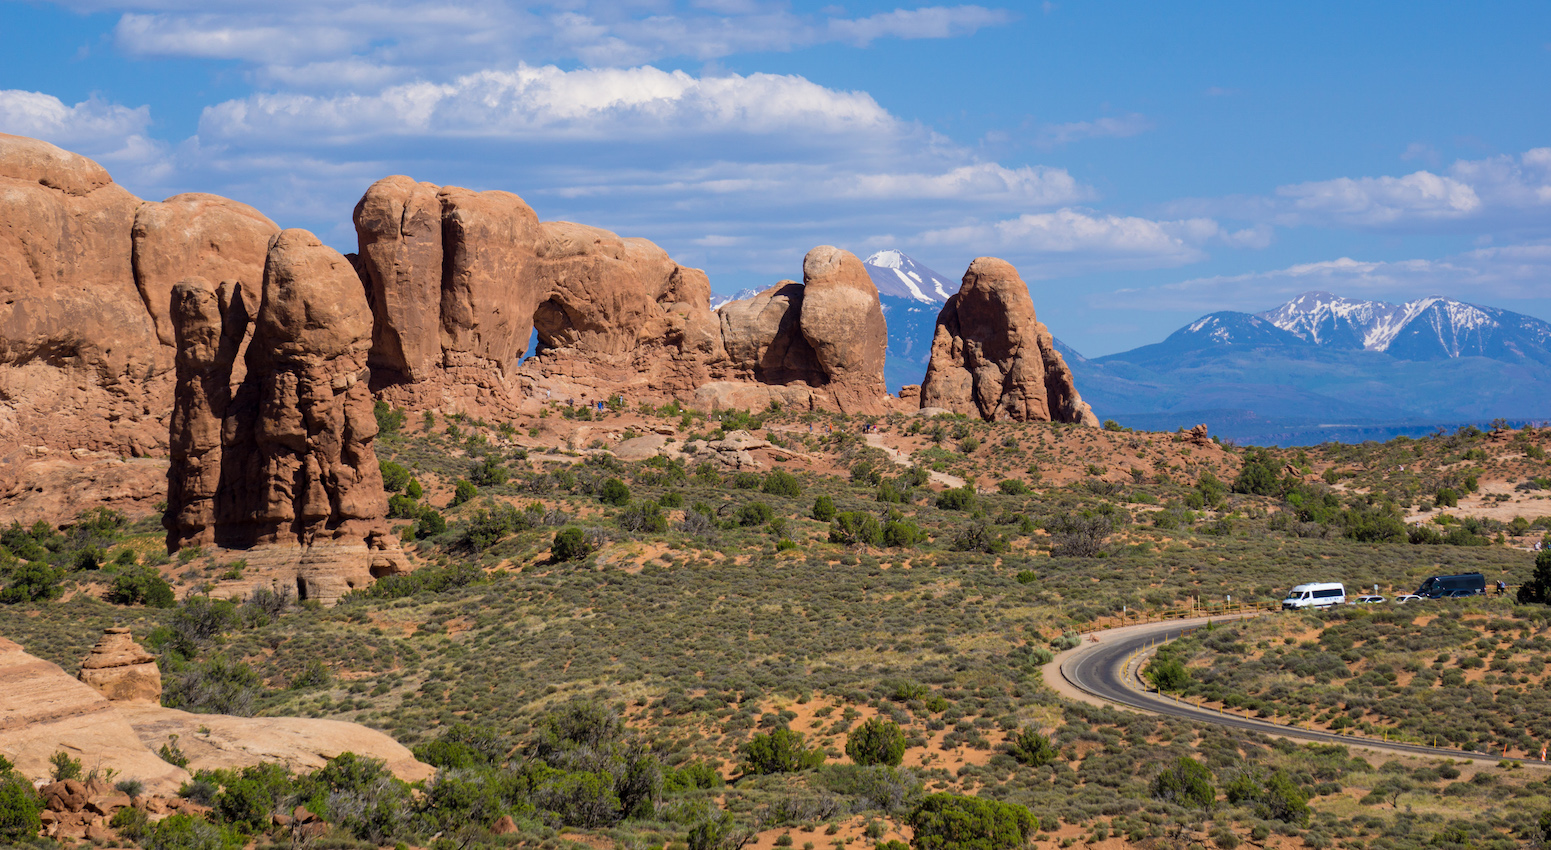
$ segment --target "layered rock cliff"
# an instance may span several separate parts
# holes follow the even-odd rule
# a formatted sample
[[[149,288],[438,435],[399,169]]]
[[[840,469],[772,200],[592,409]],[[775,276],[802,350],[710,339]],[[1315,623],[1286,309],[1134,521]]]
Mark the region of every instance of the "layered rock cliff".
[[[1037,319],[1029,289],[1010,262],[984,256],[973,261],[965,273],[960,291],[950,298],[939,313],[928,370],[920,389],[920,406],[940,408],[989,420],[1050,421],[1098,426],[1097,418],[1081,397],[1048,329]]]

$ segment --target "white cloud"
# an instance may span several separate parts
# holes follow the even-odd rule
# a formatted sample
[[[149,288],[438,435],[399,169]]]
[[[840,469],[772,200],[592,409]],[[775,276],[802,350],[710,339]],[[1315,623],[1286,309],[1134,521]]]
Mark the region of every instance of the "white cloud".
[[[637,65],[673,56],[709,60],[744,52],[788,51],[817,44],[838,42],[864,46],[881,39],[957,38],[1013,19],[1011,12],[974,5],[930,6],[897,9],[857,18],[845,17],[842,9],[800,15],[782,0],[697,0],[686,5],[666,0],[648,2],[521,0],[497,4],[471,0],[384,0],[365,11],[358,2],[280,0],[260,6],[241,0],[62,0],[77,10],[122,13],[114,34],[119,47],[134,55],[230,59],[251,63],[261,79],[284,79],[285,69],[355,59],[373,66],[392,66],[395,78],[446,78],[481,68],[512,65],[517,60],[579,60],[594,67]],[[331,81],[324,76],[306,88],[317,89]],[[350,81],[332,80],[341,89]]]
[[[839,178],[831,187],[840,196],[874,198],[917,198],[999,200],[1042,206],[1050,206],[1088,199],[1094,194],[1091,189],[1078,183],[1065,169],[1027,166],[1011,170],[996,163],[980,163],[958,167],[942,173],[878,173]]]
[[[833,19],[828,22],[828,30],[839,40],[863,46],[882,38],[920,39],[925,38],[947,38],[970,34],[982,28],[1007,23],[1014,17],[1006,11],[971,5],[946,7],[942,6],[926,7],[911,10],[899,9],[858,19]]]
[[[126,137],[143,135],[150,122],[149,107],[130,108],[94,97],[71,106],[49,94],[18,90],[0,90],[0,132],[41,138],[62,146],[72,145],[100,149],[104,143],[121,145]]]
[[[1122,138],[1136,135],[1152,129],[1153,125],[1144,115],[1133,113],[1125,116],[1100,118],[1092,121],[1047,125],[1038,130],[1035,141],[1038,146],[1048,149],[1091,138]]]
[[[1391,261],[1356,260],[1349,257],[1299,264],[1264,272],[1196,278],[1172,284],[1142,289],[1121,290],[1127,303],[1140,309],[1183,310],[1262,310],[1309,290],[1331,291],[1350,297],[1403,301],[1431,295],[1443,295],[1468,302],[1489,303],[1502,299],[1540,299],[1546,296],[1544,281],[1551,277],[1551,242],[1535,242],[1508,246],[1484,248],[1437,259],[1411,259]]]
[[[1407,221],[1465,218],[1479,211],[1482,203],[1472,186],[1459,180],[1421,171],[1400,178],[1390,177],[1342,178],[1279,187],[1276,195],[1287,200],[1290,216],[1296,220],[1330,222],[1343,225],[1360,226],[1384,225]]]
[[[1025,214],[1012,219],[931,230],[919,235],[918,241],[933,246],[953,246],[968,254],[1001,253],[1016,261],[1033,261],[1037,266],[1028,275],[1042,277],[1092,270],[1164,268],[1196,262],[1207,258],[1201,245],[1224,235],[1221,226],[1209,219],[1158,221],[1137,217],[1100,214],[1066,208],[1049,213]]]
[[[600,140],[683,137],[705,132],[756,135],[780,133],[854,134],[898,132],[899,122],[865,93],[834,91],[800,77],[765,74],[704,78],[652,68],[564,71],[554,66],[520,66],[514,71],[487,71],[464,76],[446,84],[418,82],[394,86],[372,95],[317,96],[302,94],[260,94],[206,108],[199,124],[202,139],[324,139],[339,142],[386,136],[496,137],[506,141],[576,139]]]

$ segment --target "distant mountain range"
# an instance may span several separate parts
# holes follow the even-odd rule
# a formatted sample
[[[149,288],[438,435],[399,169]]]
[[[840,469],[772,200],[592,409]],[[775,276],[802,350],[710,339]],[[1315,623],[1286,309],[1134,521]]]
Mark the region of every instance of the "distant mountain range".
[[[1375,439],[1503,418],[1520,421],[1551,418],[1551,323],[1509,311],[1434,296],[1402,304],[1356,300],[1310,291],[1274,309],[1254,314],[1224,310],[1198,318],[1161,342],[1093,359],[1067,356],[1082,394],[1101,416],[1140,429],[1170,429],[1206,421],[1215,434],[1244,442],[1290,444]]]
[[[1401,304],[1351,299],[1324,292],[1309,292],[1260,314],[1222,310],[1200,317],[1159,342],[1116,354],[1089,359],[1057,339],[1056,345],[1074,373],[1078,389],[1101,418],[1147,430],[1170,430],[1206,422],[1214,435],[1246,443],[1287,445],[1388,438],[1504,418],[1515,422],[1551,420],[1551,323],[1511,311],[1434,296]],[[960,284],[894,249],[868,256],[864,263],[877,288],[890,329],[885,378],[890,390],[922,381],[928,362],[937,313]]]

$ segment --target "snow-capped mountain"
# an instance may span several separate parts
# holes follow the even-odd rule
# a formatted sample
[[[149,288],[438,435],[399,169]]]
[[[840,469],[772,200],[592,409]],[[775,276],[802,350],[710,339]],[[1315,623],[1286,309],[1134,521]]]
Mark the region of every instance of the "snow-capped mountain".
[[[1551,323],[1497,308],[1473,305],[1435,295],[1402,304],[1355,300],[1321,292],[1308,292],[1274,309],[1255,315],[1307,342],[1327,348],[1384,352],[1404,360],[1430,360],[1475,356],[1499,359],[1545,359],[1551,356]]]
[[[752,297],[758,294],[758,290],[752,289],[743,289],[731,295],[726,295],[713,292],[710,298],[710,309],[715,312],[728,303],[739,300],[744,300]]]
[[[886,250],[874,253],[863,262],[880,294],[940,305],[946,302],[950,296],[958,291],[960,284],[935,271],[928,268],[898,250]]]

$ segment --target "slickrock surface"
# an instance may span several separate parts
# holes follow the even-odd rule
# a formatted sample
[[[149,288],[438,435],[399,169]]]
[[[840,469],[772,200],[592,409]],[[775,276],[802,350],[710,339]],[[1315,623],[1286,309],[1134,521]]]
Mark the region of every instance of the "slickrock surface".
[[[158,747],[167,742],[169,735],[178,734],[178,746],[189,759],[190,770],[243,767],[264,762],[280,762],[297,771],[312,771],[324,765],[327,759],[347,751],[384,760],[388,769],[405,781],[416,781],[433,776],[435,769],[414,759],[412,752],[387,735],[352,722],[311,718],[246,717],[200,714],[138,703],[120,704],[120,712],[147,747]]]
[[[107,629],[82,664],[78,678],[113,702],[143,702],[159,706],[162,690],[161,674],[154,657],[135,642],[128,628],[113,627]]]
[[[49,757],[61,750],[82,761],[88,769],[101,765],[119,770],[123,776],[142,780],[150,793],[173,793],[189,776],[188,772],[165,762],[148,749],[112,703],[96,690],[70,676],[57,666],[26,653],[20,645],[0,637],[0,753],[12,760],[23,775],[35,782],[50,776]]]
[[[920,407],[943,408],[959,414],[977,415],[986,420],[1053,421],[1098,426],[1097,418],[1079,396],[1070,373],[1047,328],[1037,320],[1029,290],[1011,263],[984,256],[973,261],[964,276],[962,289],[948,300],[939,314],[928,370],[920,390]]]

